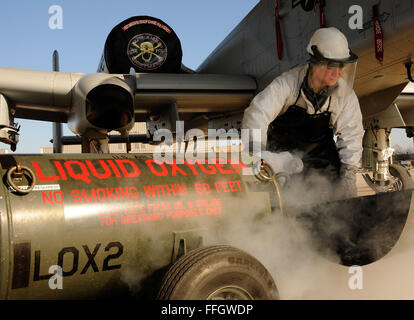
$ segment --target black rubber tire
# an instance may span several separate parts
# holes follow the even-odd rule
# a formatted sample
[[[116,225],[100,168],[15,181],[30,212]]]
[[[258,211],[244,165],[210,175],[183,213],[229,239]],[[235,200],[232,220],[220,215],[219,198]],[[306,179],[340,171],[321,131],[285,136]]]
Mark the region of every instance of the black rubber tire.
[[[389,167],[390,174],[400,179],[401,180],[403,185],[402,190],[413,189],[414,189],[414,182],[412,177],[406,168],[398,164],[391,164]]]
[[[273,300],[279,298],[277,288],[271,275],[259,261],[245,252],[230,246],[224,246],[210,246],[196,249],[183,256],[174,263],[164,277],[158,294],[157,299],[162,300],[205,300],[220,288],[235,287],[247,293],[248,299],[261,300]]]
[[[181,44],[179,39],[171,27],[161,20],[150,16],[136,16],[128,19],[115,26],[110,33],[107,38],[104,49],[104,56],[107,68],[109,73],[115,73],[128,74],[132,66],[136,72],[177,73],[181,72],[182,54]],[[140,49],[129,44],[136,41],[139,43],[152,43],[153,48],[159,47],[153,51],[156,55],[151,54],[147,55],[143,54],[140,59],[132,59],[128,54],[130,48],[138,51],[134,54],[139,54]],[[147,61],[141,59],[145,56]],[[161,58],[157,59],[157,54]]]

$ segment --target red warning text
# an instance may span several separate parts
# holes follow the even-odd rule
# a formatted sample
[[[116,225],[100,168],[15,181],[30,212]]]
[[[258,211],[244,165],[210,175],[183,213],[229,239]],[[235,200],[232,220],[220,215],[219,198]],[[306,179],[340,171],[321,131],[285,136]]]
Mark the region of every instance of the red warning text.
[[[98,189],[93,188],[90,190],[81,189],[83,190],[72,190],[71,195],[72,195],[72,199],[74,203],[90,202],[100,202],[114,200],[137,199],[139,196],[139,194],[136,187],[133,186],[129,187],[107,188],[96,188]]]
[[[124,178],[129,178],[140,177],[141,173],[140,165],[143,170],[149,170],[155,176],[163,177],[170,176],[181,176],[205,174],[210,175],[219,175],[238,174],[242,171],[248,170],[241,161],[236,164],[231,163],[230,159],[214,159],[212,164],[207,163],[206,159],[197,159],[194,163],[185,160],[183,164],[177,164],[175,159],[172,163],[167,161],[161,162],[153,159],[149,159],[144,162],[139,161],[139,165],[133,160],[129,159],[116,159],[112,160],[74,160],[62,161],[56,160],[50,162],[54,165],[48,167],[42,166],[36,161],[31,161],[39,182],[50,181],[65,181],[71,179],[91,183],[93,179]]]
[[[214,198],[212,199],[203,199],[168,202],[149,203],[145,205],[141,204],[134,205],[105,212],[100,214],[100,227],[109,226],[141,223],[168,220],[173,220],[206,216],[219,215],[222,213],[222,202],[220,198]]]

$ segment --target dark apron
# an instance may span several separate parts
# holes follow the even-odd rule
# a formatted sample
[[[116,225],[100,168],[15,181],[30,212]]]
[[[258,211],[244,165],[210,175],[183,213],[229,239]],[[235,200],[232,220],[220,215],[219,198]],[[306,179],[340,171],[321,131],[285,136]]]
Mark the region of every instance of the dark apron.
[[[287,111],[282,115],[277,117],[269,126],[268,133],[267,148],[269,151],[276,152],[288,151],[301,156],[304,166],[304,173],[305,175],[311,171],[317,170],[318,173],[325,175],[329,178],[334,181],[339,177],[340,163],[339,155],[335,144],[333,131],[330,127],[330,120],[331,114],[329,110],[331,102],[331,97],[329,97],[329,103],[327,111],[316,114],[308,114],[306,109],[296,105],[301,93],[301,88],[294,104],[288,107]]]

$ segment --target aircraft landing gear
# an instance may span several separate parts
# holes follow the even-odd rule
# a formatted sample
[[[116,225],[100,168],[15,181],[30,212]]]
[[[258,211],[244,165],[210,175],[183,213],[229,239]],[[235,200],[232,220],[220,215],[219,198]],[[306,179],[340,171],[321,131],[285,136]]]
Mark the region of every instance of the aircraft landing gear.
[[[109,144],[108,146],[109,139],[107,135],[102,133],[95,130],[88,130],[85,134],[81,136],[81,139],[82,153],[109,153]]]
[[[365,131],[363,142],[364,151],[363,152],[363,168],[373,172],[372,177],[368,174],[363,174],[363,177],[367,184],[377,193],[391,192],[414,188],[414,182],[410,174],[407,169],[400,165],[392,163],[392,156],[393,150],[390,146],[390,137],[391,129],[384,129],[372,128]]]

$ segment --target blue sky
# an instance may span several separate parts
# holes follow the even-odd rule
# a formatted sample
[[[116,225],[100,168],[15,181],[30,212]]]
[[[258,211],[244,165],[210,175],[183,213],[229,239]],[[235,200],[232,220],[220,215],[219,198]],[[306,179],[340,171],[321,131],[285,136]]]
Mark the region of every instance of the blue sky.
[[[150,15],[161,19],[174,29],[181,41],[183,53],[183,63],[194,70],[239,22],[260,0],[162,0],[154,1],[130,0],[108,1],[89,0],[85,1],[77,0],[18,0],[14,1],[2,0],[0,11],[0,66],[41,70],[52,70],[52,50],[58,50],[60,55],[60,70],[64,72],[75,72],[92,73],[96,71],[107,35],[115,25],[132,16],[141,15]],[[16,119],[21,126],[20,141],[17,147],[17,153],[38,153],[41,146],[52,146],[49,141],[52,137],[52,123]],[[49,20],[52,15],[47,12],[52,5],[59,5],[63,10],[63,29],[49,29]],[[394,130],[392,142],[411,147],[412,143],[406,138],[403,130]],[[64,124],[64,135],[72,134]]]

